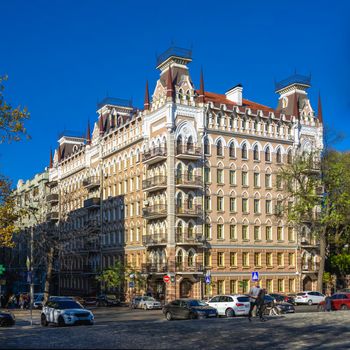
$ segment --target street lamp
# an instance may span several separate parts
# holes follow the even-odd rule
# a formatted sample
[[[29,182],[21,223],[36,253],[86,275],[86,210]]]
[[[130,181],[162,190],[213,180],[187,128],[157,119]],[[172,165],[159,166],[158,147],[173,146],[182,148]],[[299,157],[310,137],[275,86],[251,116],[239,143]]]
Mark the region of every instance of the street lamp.
[[[27,259],[26,263],[28,272],[28,275],[27,282],[30,283],[30,321],[31,327],[33,324],[33,318],[32,313],[34,298],[34,293],[33,274],[33,264],[34,266],[33,259],[33,255],[34,235],[34,231],[33,226],[31,226],[31,230],[30,249],[30,259],[27,255]]]

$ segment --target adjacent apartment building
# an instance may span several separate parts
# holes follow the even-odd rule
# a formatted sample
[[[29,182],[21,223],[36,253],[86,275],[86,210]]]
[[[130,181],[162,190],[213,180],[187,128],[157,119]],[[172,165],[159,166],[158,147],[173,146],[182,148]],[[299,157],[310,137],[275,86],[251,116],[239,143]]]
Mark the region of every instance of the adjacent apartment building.
[[[138,109],[126,100],[107,98],[98,105],[96,121],[85,137],[61,136],[58,146],[50,160],[47,202],[50,206],[47,218],[52,224],[60,226],[60,265],[59,288],[62,294],[95,294],[99,288],[96,275],[119,260],[141,272],[147,280],[147,291],[168,300],[178,297],[204,297],[219,293],[239,293],[248,291],[252,272],[259,272],[261,284],[271,292],[297,292],[303,289],[315,289],[318,258],[318,244],[307,226],[291,227],[280,213],[284,197],[283,185],[278,173],[280,167],[292,162],[295,154],[312,151],[321,152],[323,145],[322,111],[319,107],[317,116],[306,93],[311,84],[309,77],[295,75],[275,85],[278,99],[274,108],[251,101],[245,97],[242,87],[239,83],[224,93],[209,92],[205,88],[202,73],[196,89],[188,67],[192,59],[190,50],[171,48],[158,57],[157,65],[160,75],[150,96],[147,82],[143,109]],[[172,277],[168,284],[163,281],[164,274]],[[128,285],[119,292],[129,293]]]

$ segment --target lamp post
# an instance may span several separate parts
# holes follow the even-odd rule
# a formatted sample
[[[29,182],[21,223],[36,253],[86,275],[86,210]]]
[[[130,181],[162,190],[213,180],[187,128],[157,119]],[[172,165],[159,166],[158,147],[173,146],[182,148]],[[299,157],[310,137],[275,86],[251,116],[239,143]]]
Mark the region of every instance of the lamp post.
[[[30,284],[30,325],[33,326],[33,318],[32,314],[34,298],[34,293],[33,274],[33,256],[34,234],[34,230],[33,226],[31,226],[31,230],[30,247],[30,259],[28,256],[26,262],[28,273],[28,278],[27,280]]]

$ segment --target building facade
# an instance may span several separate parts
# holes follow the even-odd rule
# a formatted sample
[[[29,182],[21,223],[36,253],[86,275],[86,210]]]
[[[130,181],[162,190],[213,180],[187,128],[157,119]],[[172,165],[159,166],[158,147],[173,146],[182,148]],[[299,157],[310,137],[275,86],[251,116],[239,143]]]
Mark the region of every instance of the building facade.
[[[51,206],[46,218],[60,227],[60,291],[65,294],[94,294],[98,289],[96,274],[119,260],[141,272],[148,282],[145,290],[168,300],[178,297],[204,297],[219,293],[239,293],[248,291],[252,272],[259,272],[261,284],[271,292],[296,292],[306,287],[316,289],[318,245],[307,226],[290,227],[282,213],[285,196],[279,170],[282,166],[292,162],[295,155],[310,151],[321,152],[323,145],[322,111],[317,117],[307,94],[311,79],[297,75],[275,85],[279,96],[276,109],[245,99],[242,85],[237,85],[223,94],[205,91],[202,74],[198,90],[194,85],[187,65],[192,61],[190,50],[171,48],[158,58],[157,67],[161,74],[150,97],[146,83],[144,109],[133,107],[130,101],[108,98],[100,103],[97,110],[98,117],[91,134],[89,125],[86,137],[63,136],[50,162],[48,202]],[[165,284],[162,277],[167,274],[173,279]],[[128,285],[122,292],[128,293]]]

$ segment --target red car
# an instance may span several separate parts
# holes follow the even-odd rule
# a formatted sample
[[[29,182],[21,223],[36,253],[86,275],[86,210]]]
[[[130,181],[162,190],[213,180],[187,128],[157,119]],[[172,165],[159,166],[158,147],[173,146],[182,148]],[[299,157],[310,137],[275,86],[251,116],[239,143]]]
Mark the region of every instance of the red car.
[[[332,310],[350,310],[350,293],[336,293],[331,296],[331,302]],[[325,301],[322,301],[319,305],[319,309],[324,309],[325,307]]]

